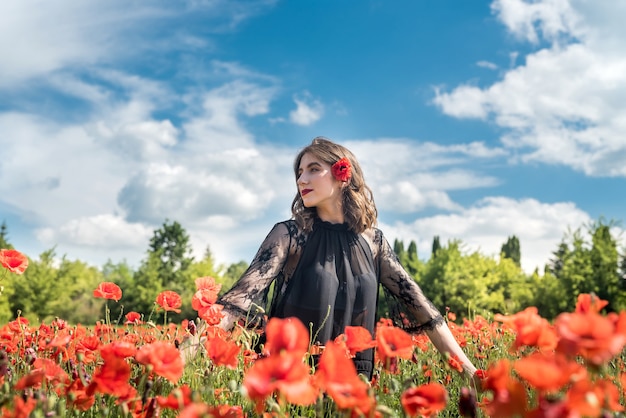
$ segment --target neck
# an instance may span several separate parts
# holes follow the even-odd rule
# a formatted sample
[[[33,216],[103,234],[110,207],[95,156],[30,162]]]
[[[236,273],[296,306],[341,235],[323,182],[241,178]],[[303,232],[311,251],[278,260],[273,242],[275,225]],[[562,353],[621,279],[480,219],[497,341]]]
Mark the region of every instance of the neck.
[[[341,207],[328,209],[327,208],[323,208],[317,207],[317,216],[323,221],[335,224],[341,224],[345,222],[345,218]]]

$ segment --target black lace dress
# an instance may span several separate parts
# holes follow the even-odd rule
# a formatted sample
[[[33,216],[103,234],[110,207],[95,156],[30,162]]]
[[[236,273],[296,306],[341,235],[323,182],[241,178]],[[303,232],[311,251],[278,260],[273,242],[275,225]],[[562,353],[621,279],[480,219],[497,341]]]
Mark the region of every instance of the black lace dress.
[[[344,224],[333,224],[316,219],[311,232],[304,232],[291,220],[276,224],[264,241],[248,269],[236,284],[217,301],[227,312],[246,319],[248,324],[261,325],[264,317],[297,317],[308,327],[312,335],[311,342],[323,344],[343,333],[346,326],[361,326],[369,330],[373,336],[378,318],[377,310],[380,284],[389,302],[390,311],[385,313],[391,316],[395,324],[410,332],[417,332],[434,327],[444,321],[439,312],[424,295],[418,285],[402,267],[393,251],[380,230],[373,228],[361,234],[354,233]],[[358,371],[370,377],[373,367],[373,349],[358,353],[354,360]]]

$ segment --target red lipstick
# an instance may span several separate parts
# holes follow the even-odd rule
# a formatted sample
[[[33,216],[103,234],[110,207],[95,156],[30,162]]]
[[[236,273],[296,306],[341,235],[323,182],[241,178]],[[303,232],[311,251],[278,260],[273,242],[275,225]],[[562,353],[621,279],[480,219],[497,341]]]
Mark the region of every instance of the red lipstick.
[[[302,189],[300,193],[301,193],[301,196],[304,196],[312,191],[312,189]]]

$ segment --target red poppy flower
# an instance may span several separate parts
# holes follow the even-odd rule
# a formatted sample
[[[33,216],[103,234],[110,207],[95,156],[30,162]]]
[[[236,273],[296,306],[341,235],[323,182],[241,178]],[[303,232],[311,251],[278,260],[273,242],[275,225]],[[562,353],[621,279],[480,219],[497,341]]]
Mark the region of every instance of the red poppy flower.
[[[506,316],[499,314],[494,315],[494,320],[502,322],[511,328],[516,332],[516,338],[513,347],[518,348],[522,346],[533,346],[543,350],[551,350],[555,348],[558,339],[553,328],[548,321],[540,316],[536,307],[528,307],[522,311],[510,316]]]
[[[277,318],[271,318],[268,322],[266,328],[266,337],[267,341],[265,345],[265,351],[271,355],[279,354],[283,350],[293,354],[302,356],[307,352],[309,344],[309,332],[302,322],[298,319],[294,317],[285,319]]]
[[[374,404],[374,400],[368,395],[368,385],[358,377],[354,363],[348,356],[341,344],[329,341],[320,357],[319,363],[315,375],[315,380],[318,386],[324,390],[335,402],[339,409],[344,409],[357,410],[360,414],[367,416]]]
[[[377,354],[381,362],[387,367],[388,363],[388,360],[395,358],[411,359],[413,354],[414,348],[411,335],[399,328],[391,326],[381,326],[376,330]]]
[[[192,298],[192,308],[199,312],[204,309],[206,309],[213,305],[217,300],[218,293],[211,289],[198,289],[194,294]]]
[[[232,369],[236,369],[238,362],[238,357],[240,350],[240,348],[234,341],[226,340],[218,336],[208,340],[205,344],[207,354],[215,364],[219,366],[222,365]]]
[[[101,341],[99,337],[94,335],[91,335],[80,339],[77,343],[75,351],[81,354],[81,361],[84,363],[92,363],[95,359],[97,351],[100,347]]]
[[[221,284],[215,282],[215,278],[208,276],[204,277],[200,277],[195,279],[196,290],[211,290],[217,295],[221,289]]]
[[[3,407],[0,411],[2,413],[2,417],[23,418],[28,418],[37,405],[38,401],[33,397],[28,397],[25,401],[21,395],[15,395],[13,399],[13,407]]]
[[[191,396],[192,392],[190,386],[183,384],[173,390],[167,397],[161,396],[156,397],[158,403],[160,407],[165,408],[176,410],[182,409],[188,405],[192,402]]]
[[[363,351],[376,346],[376,341],[372,339],[372,335],[366,328],[359,326],[347,326],[344,331],[345,343],[346,346],[349,351],[351,356],[353,356],[358,352]]]
[[[521,378],[528,382],[532,386],[541,391],[547,391],[551,392],[559,390],[569,382],[580,380],[586,376],[586,368],[576,362],[570,361],[561,355],[548,354],[537,352],[514,362],[513,368]]]
[[[616,323],[610,319],[594,312],[584,313],[562,313],[555,319],[555,328],[560,338],[557,348],[558,351],[568,355],[580,355],[594,365],[600,365],[610,360],[621,351],[626,343],[626,335],[616,332]]]
[[[152,371],[158,375],[163,377],[175,383],[179,380],[183,373],[184,369],[184,364],[179,350],[173,344],[163,341],[158,341],[153,343],[142,346],[136,353],[135,358],[139,363],[152,366]]]
[[[580,416],[599,417],[604,409],[608,411],[623,411],[624,408],[619,404],[620,397],[618,388],[611,382],[607,380],[592,381],[585,379],[573,384],[566,394],[566,404],[572,411],[576,411]]]
[[[95,395],[87,393],[87,387],[83,385],[82,380],[79,378],[75,380],[67,387],[66,394],[67,401],[70,406],[80,411],[86,411],[90,409],[95,402]]]
[[[447,364],[453,369],[460,373],[464,372],[463,371],[463,367],[462,364],[460,360],[457,355],[453,355],[448,357]]]
[[[208,307],[204,307],[198,310],[198,314],[199,318],[203,319],[208,325],[218,325],[221,321],[224,316],[223,312],[222,314],[223,305],[214,304]]]
[[[167,290],[160,293],[159,294],[156,299],[156,303],[162,308],[166,311],[172,311],[178,313],[182,311],[179,309],[182,305],[182,301],[181,296],[177,293],[171,290]]]
[[[20,316],[7,324],[12,333],[20,333],[27,329],[29,324],[29,322],[27,318],[23,317]]]
[[[495,362],[490,365],[488,370],[483,370],[481,371],[484,376],[482,382],[482,388],[486,390],[491,390],[495,392],[507,390],[508,382],[512,379],[511,372],[511,362],[507,359],[502,359]]]
[[[492,364],[486,372],[486,376],[482,382],[483,389],[493,391],[493,395],[492,399],[488,400],[484,397],[482,408],[487,412],[488,416],[501,417],[506,417],[520,415],[526,410],[527,400],[526,389],[523,384],[514,378],[511,373],[511,362],[505,358]]]
[[[615,326],[615,331],[620,334],[625,335],[626,335],[626,310],[623,310],[618,314],[614,312],[608,314],[607,317],[611,319],[614,322]]]
[[[583,313],[592,312],[599,313],[604,307],[608,305],[608,301],[600,299],[599,297],[594,294],[579,294],[577,300],[575,312],[579,313]]]
[[[309,405],[315,401],[318,392],[311,382],[310,368],[304,362],[300,353],[285,352],[281,355],[270,356],[257,361],[247,372],[244,377],[243,384],[248,396],[256,403],[258,411],[262,410],[263,402],[266,398],[276,391],[280,392],[285,398],[287,402],[299,405]]]
[[[28,388],[34,387],[35,388],[39,388],[45,379],[45,371],[41,369],[36,369],[20,378],[14,387],[14,390],[22,390]]]
[[[116,301],[116,302],[120,300],[122,296],[122,292],[119,286],[114,283],[110,282],[101,282],[98,286],[93,292],[93,296],[97,298],[111,299]]]
[[[349,160],[344,157],[339,160],[332,165],[331,170],[334,177],[338,180],[342,182],[347,182],[351,177],[351,164]]]
[[[137,325],[142,324],[141,317],[141,316],[138,312],[133,311],[129,312],[125,315],[126,320],[125,324],[132,324]]]
[[[245,416],[241,406],[234,406],[226,405],[210,406],[206,404],[195,402],[197,403],[192,403],[185,407],[185,409],[181,411],[179,418],[202,418],[206,417],[219,418],[242,418]]]
[[[447,391],[441,384],[435,383],[431,383],[416,387],[412,387],[403,392],[401,399],[401,403],[406,414],[410,416],[430,417],[445,409],[448,399],[448,395]]]
[[[27,268],[29,262],[27,257],[19,251],[11,249],[2,249],[0,252],[0,263],[3,267],[16,274],[23,274]]]
[[[137,349],[136,345],[129,342],[124,341],[120,340],[101,346],[100,351],[100,355],[105,361],[112,357],[122,359],[135,356]]]
[[[108,394],[115,395],[119,397],[127,396],[134,389],[130,386],[129,381],[131,374],[131,368],[125,359],[113,356],[106,358],[103,365],[95,371],[92,381],[86,392],[90,395],[95,391]]]

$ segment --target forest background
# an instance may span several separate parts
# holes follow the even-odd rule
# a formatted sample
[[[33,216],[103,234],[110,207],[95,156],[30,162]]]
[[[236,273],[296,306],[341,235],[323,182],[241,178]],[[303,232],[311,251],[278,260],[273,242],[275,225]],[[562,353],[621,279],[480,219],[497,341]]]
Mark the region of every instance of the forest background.
[[[496,313],[511,314],[535,305],[543,318],[552,319],[561,312],[572,311],[579,293],[594,293],[608,302],[607,311],[620,311],[626,309],[626,249],[619,247],[620,237],[616,236],[616,221],[600,219],[566,232],[542,272],[538,268],[530,275],[519,266],[523,255],[519,239],[512,235],[503,243],[499,257],[486,256],[477,251],[466,251],[461,240],[451,240],[442,244],[438,236],[433,237],[432,252],[428,260],[419,258],[414,240],[407,244],[397,240],[393,243],[395,252],[403,265],[423,289],[425,293],[442,312],[452,311],[460,318],[481,315],[489,319]],[[194,281],[197,277],[212,276],[222,285],[222,293],[228,290],[248,267],[248,262],[242,261],[228,265],[217,265],[208,246],[201,260],[192,256],[188,233],[178,221],[165,220],[161,227],[154,231],[144,258],[135,270],[125,261],[117,262],[109,261],[100,268],[78,260],[70,260],[50,248],[35,258],[29,255],[29,266],[24,275],[0,282],[4,286],[0,304],[0,325],[21,315],[34,322],[49,322],[57,317],[73,324],[91,325],[104,318],[106,309],[110,309],[111,319],[121,323],[125,314],[132,311],[142,314],[147,321],[163,320],[155,309],[155,298],[162,290],[173,290],[182,296],[183,305],[179,314],[169,314],[167,319],[172,322],[195,318],[198,314],[191,308],[191,298],[195,289]],[[93,290],[103,281],[114,282],[122,288],[123,296],[116,306],[105,306],[104,300],[93,298]],[[0,227],[0,248],[12,248],[8,225],[4,221]],[[387,307],[379,306],[382,316]]]

